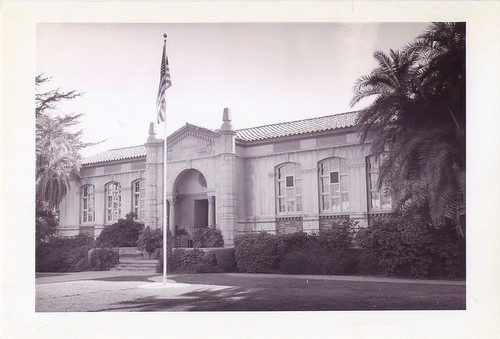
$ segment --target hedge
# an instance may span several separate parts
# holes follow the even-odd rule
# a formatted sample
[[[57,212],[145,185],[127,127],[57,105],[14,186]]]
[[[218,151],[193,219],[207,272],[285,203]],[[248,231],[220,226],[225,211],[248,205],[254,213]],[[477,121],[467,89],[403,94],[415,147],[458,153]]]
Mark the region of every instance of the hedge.
[[[234,249],[226,248],[205,250],[195,249],[177,249],[169,255],[169,273],[202,273],[225,272],[303,274],[349,274],[382,275],[412,277],[463,277],[465,273],[465,244],[454,238],[452,233],[445,230],[439,230],[426,225],[408,221],[400,216],[393,216],[386,219],[377,221],[371,227],[359,230],[355,237],[353,230],[356,224],[350,221],[340,224],[332,224],[331,228],[310,234],[299,232],[291,234],[250,233],[236,236]],[[157,272],[161,272],[161,260]]]
[[[48,240],[37,244],[35,255],[36,259],[35,263],[37,272],[60,272],[81,271],[88,270],[87,260],[88,252],[92,247],[93,239],[84,233],[75,237],[69,238],[63,238],[53,237]]]
[[[277,236],[263,232],[240,235],[235,238],[235,256],[239,273],[240,272],[253,273],[266,273],[271,272],[273,268],[276,268],[276,264],[279,257],[278,253],[279,243]]]
[[[211,273],[236,272],[236,266],[234,252],[234,248],[227,248],[204,250],[198,249],[176,249],[168,253],[168,273]],[[163,255],[161,252],[157,266],[157,273],[163,273]]]
[[[445,229],[439,229],[403,216],[394,216],[382,220],[376,221],[370,227],[360,230],[356,236],[356,243],[365,249],[365,255],[371,258],[362,260],[366,262],[375,259],[386,275],[418,278],[429,277],[443,277],[452,278],[465,276],[465,242],[455,236],[453,231]]]
[[[95,242],[97,247],[136,247],[139,236],[144,228],[144,224],[134,221],[135,213],[132,212],[127,214],[125,219],[119,219],[118,222],[108,226],[105,226],[98,237]]]
[[[93,239],[86,234],[82,234],[71,238],[61,238],[53,237],[48,241],[39,243],[36,249],[36,272],[75,272],[93,270],[108,270],[119,261],[117,252],[110,248],[93,248]]]
[[[207,227],[198,227],[194,228],[192,239],[193,241],[193,247],[198,248],[209,248],[224,247],[224,243],[222,234],[220,230],[214,227],[210,227],[206,226]]]

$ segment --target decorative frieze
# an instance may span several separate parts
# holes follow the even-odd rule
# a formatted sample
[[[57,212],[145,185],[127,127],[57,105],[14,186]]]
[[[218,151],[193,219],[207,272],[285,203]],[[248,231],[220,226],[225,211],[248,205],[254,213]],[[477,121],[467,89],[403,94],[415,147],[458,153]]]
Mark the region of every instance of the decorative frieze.
[[[121,164],[115,164],[117,165],[113,165],[105,166],[104,168],[105,174],[116,173],[120,173],[121,171]]]
[[[279,217],[281,218],[276,218],[276,229],[277,233],[282,234],[287,234],[292,233],[299,232],[303,231],[303,218],[301,217]]]
[[[291,141],[274,143],[273,146],[273,152],[281,152],[288,151],[299,150],[300,148],[300,141],[298,140],[293,140]]]
[[[316,147],[333,146],[346,144],[346,134],[337,134],[335,135],[331,135],[324,137],[320,137],[316,139]]]
[[[349,215],[330,215],[326,216],[320,216],[319,223],[319,229],[320,231],[329,229],[335,224],[340,224],[346,221],[349,221],[350,219]]]

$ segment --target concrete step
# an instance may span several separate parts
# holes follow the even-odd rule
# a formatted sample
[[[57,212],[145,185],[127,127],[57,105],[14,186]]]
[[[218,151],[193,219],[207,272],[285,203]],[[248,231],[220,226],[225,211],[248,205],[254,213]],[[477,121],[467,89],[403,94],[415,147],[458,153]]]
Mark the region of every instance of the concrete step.
[[[157,260],[125,259],[120,259],[120,262],[110,269],[113,271],[130,271],[151,272],[155,272],[156,268]]]
[[[120,271],[137,272],[145,272],[156,273],[156,269],[154,268],[126,268],[114,267],[109,270],[111,271]]]

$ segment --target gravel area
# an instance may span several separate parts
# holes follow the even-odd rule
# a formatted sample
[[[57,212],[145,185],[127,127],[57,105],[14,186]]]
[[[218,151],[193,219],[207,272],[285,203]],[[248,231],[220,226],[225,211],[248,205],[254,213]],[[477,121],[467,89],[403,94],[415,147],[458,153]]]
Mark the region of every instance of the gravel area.
[[[177,283],[169,280],[164,287],[162,283],[153,281],[162,279],[160,277],[147,282],[102,281],[94,280],[88,280],[41,284],[36,286],[36,312],[88,312],[111,311],[141,311],[148,306],[153,299],[155,304],[161,303],[166,311],[185,311],[190,309],[189,297],[183,296],[190,293],[215,292],[233,288],[229,286],[221,286]],[[169,301],[182,298],[185,302],[181,305],[173,305],[169,308]]]

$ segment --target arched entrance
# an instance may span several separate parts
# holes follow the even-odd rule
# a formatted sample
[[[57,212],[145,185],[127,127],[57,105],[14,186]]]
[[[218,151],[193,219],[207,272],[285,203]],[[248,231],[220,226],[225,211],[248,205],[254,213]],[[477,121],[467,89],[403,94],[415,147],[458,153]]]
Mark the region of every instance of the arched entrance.
[[[173,232],[177,238],[182,235],[184,240],[190,238],[193,234],[194,229],[198,227],[213,226],[215,223],[215,198],[208,193],[207,182],[203,174],[199,171],[195,169],[189,169],[180,173],[176,179],[174,184],[175,200],[175,210],[173,223],[174,227]],[[183,247],[185,241],[181,240]]]

